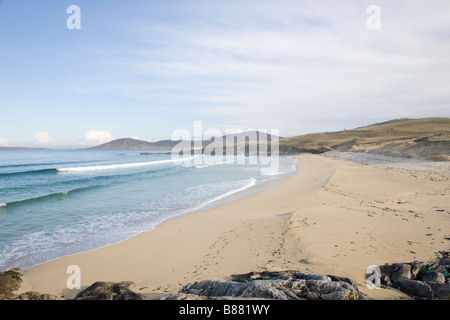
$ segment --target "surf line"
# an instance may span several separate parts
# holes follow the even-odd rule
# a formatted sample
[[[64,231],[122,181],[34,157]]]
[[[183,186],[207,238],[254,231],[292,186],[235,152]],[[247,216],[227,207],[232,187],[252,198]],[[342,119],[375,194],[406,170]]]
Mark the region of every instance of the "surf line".
[[[80,172],[93,171],[104,170],[117,169],[137,167],[144,166],[161,164],[177,162],[189,161],[193,159],[193,157],[185,157],[177,159],[163,160],[147,162],[126,163],[122,164],[117,164],[97,166],[78,167],[60,168],[57,169],[58,172]]]

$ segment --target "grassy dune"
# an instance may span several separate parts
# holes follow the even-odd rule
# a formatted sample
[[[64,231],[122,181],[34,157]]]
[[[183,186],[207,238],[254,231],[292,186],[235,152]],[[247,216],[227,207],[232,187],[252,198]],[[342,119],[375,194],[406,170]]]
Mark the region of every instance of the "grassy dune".
[[[317,153],[321,153],[332,150],[362,152],[412,158],[422,158],[439,161],[450,161],[450,118],[424,118],[422,119],[404,119],[394,120],[353,129],[334,132],[317,133],[302,135],[280,140],[280,152],[284,154],[294,154],[306,152]]]

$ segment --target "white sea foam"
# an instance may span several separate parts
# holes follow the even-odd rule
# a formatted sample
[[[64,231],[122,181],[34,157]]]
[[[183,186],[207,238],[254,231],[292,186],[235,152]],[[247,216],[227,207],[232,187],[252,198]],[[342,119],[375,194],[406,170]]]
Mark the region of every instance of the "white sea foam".
[[[195,168],[203,168],[211,166],[208,164],[203,164],[201,165],[196,165]]]
[[[232,195],[236,193],[241,192],[255,185],[257,181],[256,179],[251,178],[248,183],[241,187],[230,191],[215,197],[206,201],[199,205],[196,209],[199,209],[205,206],[218,201]]]
[[[234,160],[229,160],[231,161],[216,162],[212,162],[204,161],[204,163],[197,165],[194,166],[197,168],[205,168],[210,166],[221,165],[233,163],[236,161]]]
[[[294,172],[296,170],[296,166],[291,166],[282,171],[278,169],[273,169],[273,170],[262,168],[261,173],[262,176],[271,176],[282,175],[288,173]]]
[[[6,207],[7,204],[5,203],[0,203],[0,207]]]
[[[273,168],[269,167],[262,167],[258,170],[260,170],[262,176],[274,176],[281,175],[294,172],[297,170],[296,160],[290,157],[286,157],[288,158],[283,159],[283,163],[278,167]]]
[[[187,158],[173,159],[144,162],[128,163],[120,164],[104,165],[96,166],[78,167],[58,168],[57,171],[60,172],[82,172],[93,171],[106,170],[121,169],[146,166],[170,163],[182,162],[194,159],[191,157],[185,157]]]

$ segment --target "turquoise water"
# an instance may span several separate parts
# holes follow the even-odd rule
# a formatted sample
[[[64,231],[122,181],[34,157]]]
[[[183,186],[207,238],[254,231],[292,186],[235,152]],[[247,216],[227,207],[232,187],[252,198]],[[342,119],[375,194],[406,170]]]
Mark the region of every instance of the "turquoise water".
[[[140,232],[150,230],[165,220],[213,205],[244,193],[251,189],[277,179],[287,173],[295,171],[295,161],[288,157],[279,157],[279,171],[269,172],[261,170],[268,163],[246,157],[237,158],[223,162],[213,163],[202,158],[172,159],[170,154],[139,154],[146,151],[107,150],[44,150],[25,150],[21,151],[0,151],[0,271],[13,267],[25,268],[66,255],[89,250],[123,240]]]

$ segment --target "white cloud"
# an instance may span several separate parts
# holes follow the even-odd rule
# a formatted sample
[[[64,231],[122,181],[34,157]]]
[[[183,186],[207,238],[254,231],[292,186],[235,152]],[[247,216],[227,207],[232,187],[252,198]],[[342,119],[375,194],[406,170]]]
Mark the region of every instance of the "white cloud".
[[[183,17],[167,23],[163,20],[135,19],[126,26],[138,45],[127,50],[128,55],[109,56],[108,63],[119,73],[104,87],[89,86],[89,90],[113,91],[136,100],[161,99],[169,112],[175,111],[181,116],[203,116],[236,125],[244,124],[250,127],[290,128],[288,134],[312,131],[319,126],[331,129],[341,129],[341,125],[360,125],[399,117],[448,116],[450,52],[447,12],[450,8],[449,1],[435,0],[429,2],[391,1],[381,0],[377,2],[381,9],[381,30],[368,30],[366,22],[369,16],[366,10],[370,2],[332,2],[286,0],[282,2],[249,0],[245,1],[210,1],[207,6],[202,1],[170,8],[175,16],[184,12]],[[143,12],[155,9],[150,6],[138,9]],[[124,80],[123,73],[131,77]]]
[[[114,139],[113,138],[112,134],[107,131],[101,130],[90,130],[85,133],[85,141],[84,141],[86,145],[97,145],[109,142]]]
[[[52,137],[51,138],[47,132],[35,132],[33,135],[38,145],[45,146],[53,146],[57,143],[56,142]]]
[[[0,146],[7,146],[8,144],[8,139],[4,138],[5,137],[0,137]]]

